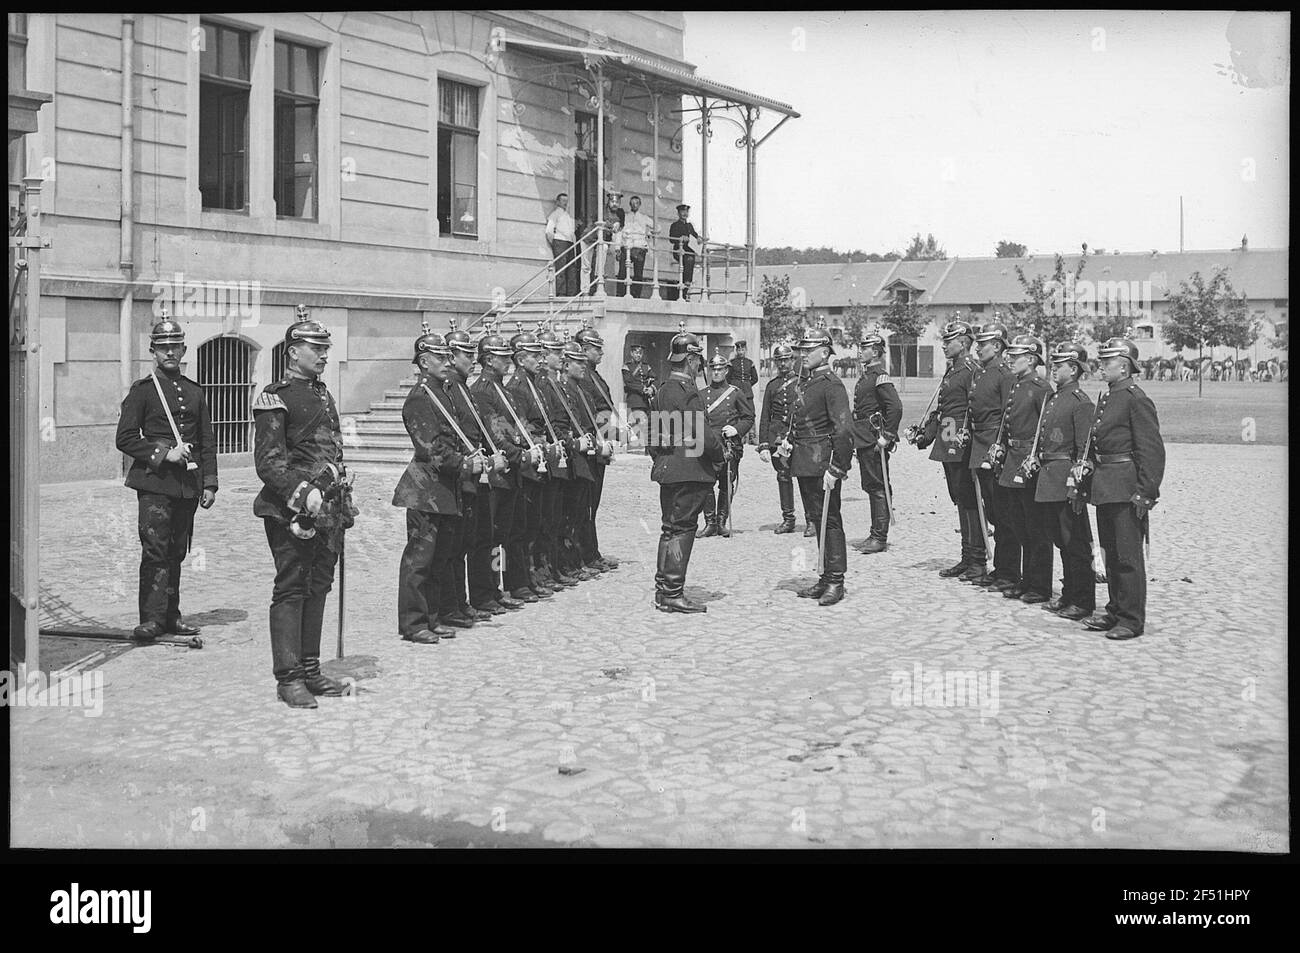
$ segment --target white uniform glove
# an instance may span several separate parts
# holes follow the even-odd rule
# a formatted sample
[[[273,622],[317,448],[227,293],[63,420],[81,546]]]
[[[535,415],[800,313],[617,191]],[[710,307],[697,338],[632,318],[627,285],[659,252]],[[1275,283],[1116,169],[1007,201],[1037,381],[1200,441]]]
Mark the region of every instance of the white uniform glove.
[[[771,463],[771,453],[769,449],[764,449],[759,452],[760,459],[765,463]]]
[[[314,488],[308,492],[305,502],[305,507],[308,514],[314,517],[319,513],[323,503],[323,494],[318,488]]]
[[[727,437],[734,437],[738,435],[737,429],[729,424],[723,427],[722,430],[723,435]]]
[[[824,473],[823,480],[823,484],[824,490],[828,493],[832,491],[840,479],[828,470]]]

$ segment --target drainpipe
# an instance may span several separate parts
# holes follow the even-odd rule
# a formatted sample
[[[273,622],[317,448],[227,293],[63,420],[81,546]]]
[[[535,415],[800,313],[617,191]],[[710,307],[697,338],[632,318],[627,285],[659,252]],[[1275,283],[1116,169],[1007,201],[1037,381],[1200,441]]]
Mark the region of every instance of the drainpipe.
[[[133,170],[134,136],[132,92],[135,19],[134,14],[123,14],[122,19],[121,77],[121,154],[120,259],[119,264],[125,284],[119,315],[120,373],[120,389],[123,394],[129,389],[132,379],[132,315],[134,299],[133,222]]]

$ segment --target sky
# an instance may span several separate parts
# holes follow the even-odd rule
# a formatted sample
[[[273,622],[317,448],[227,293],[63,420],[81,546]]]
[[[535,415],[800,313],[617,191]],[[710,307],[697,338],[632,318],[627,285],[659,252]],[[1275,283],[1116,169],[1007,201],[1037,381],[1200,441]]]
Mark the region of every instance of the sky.
[[[992,256],[999,239],[1025,243],[1030,253],[1074,252],[1081,245],[1129,252],[1179,249],[1179,196],[1183,199],[1186,249],[1237,248],[1244,234],[1253,248],[1289,246],[1289,16],[1282,14],[1207,12],[775,12],[686,13],[685,57],[701,75],[790,104],[800,112],[758,149],[758,244],[766,246],[831,246],[840,250],[903,251],[913,233],[933,233],[950,256]],[[735,125],[717,122],[709,150],[709,238],[744,243],[745,164]],[[690,127],[684,134],[685,195],[700,223],[700,136]],[[780,118],[764,113],[759,135]]]

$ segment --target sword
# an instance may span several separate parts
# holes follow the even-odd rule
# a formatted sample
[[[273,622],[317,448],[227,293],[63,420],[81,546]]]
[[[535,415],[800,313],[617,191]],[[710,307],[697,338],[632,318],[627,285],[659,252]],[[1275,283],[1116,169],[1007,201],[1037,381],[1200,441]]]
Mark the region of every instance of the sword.
[[[829,492],[823,487],[822,509],[818,541],[819,549],[818,553],[817,570],[819,577],[824,573],[825,555],[825,539],[827,527],[829,504]]]
[[[339,612],[337,642],[336,658],[341,660],[344,656],[344,622],[345,600],[345,544],[346,534],[343,534],[340,540],[339,557],[338,561],[339,571]]]
[[[424,389],[430,399],[465,445],[471,457],[481,454],[481,448],[476,448],[448,411],[436,397],[426,383],[421,382],[420,386]],[[488,483],[487,470],[486,466],[480,473],[480,483]]]
[[[872,414],[868,421],[871,426],[877,429],[877,446],[880,457],[887,510],[891,527],[896,524],[895,510],[892,504],[892,493],[890,486],[885,446],[883,442],[885,429],[883,415],[878,411]]]
[[[477,410],[470,394],[463,384],[457,381],[457,385],[462,392],[462,396],[489,448],[492,454],[496,455],[500,453],[487,428]],[[509,472],[508,464],[506,468],[503,472]]]
[[[178,447],[192,447],[192,445],[185,444],[182,440],[179,430],[167,401],[162,387],[155,372],[151,376],[162,406]],[[189,472],[198,469],[198,464],[191,460],[187,460],[186,468]]]
[[[498,382],[492,381],[493,385],[503,403],[506,407],[517,428],[523,435],[526,441],[530,452],[538,449],[527,428],[519,417],[504,391]],[[541,455],[541,460],[536,469],[539,474],[546,474],[545,456],[544,451]]]
[[[535,387],[531,377],[525,375],[524,379],[541,415],[552,442],[557,448],[557,457],[556,470],[562,470],[567,468],[564,449],[549,418],[539,394]]]
[[[986,559],[991,558],[993,553],[993,544],[990,538],[981,486],[977,474],[972,473],[981,531],[984,539],[986,550]]]

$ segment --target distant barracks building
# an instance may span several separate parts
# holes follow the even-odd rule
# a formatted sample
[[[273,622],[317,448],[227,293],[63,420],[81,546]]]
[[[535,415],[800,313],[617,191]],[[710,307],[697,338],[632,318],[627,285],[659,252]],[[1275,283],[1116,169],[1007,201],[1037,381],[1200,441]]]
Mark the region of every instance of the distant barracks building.
[[[251,464],[252,398],[283,370],[282,336],[300,302],[331,331],[334,344],[324,381],[337,399],[351,461],[407,462],[410,450],[399,414],[412,341],[424,320],[441,332],[455,319],[462,328],[524,291],[552,257],[543,231],[558,192],[569,194],[569,211],[582,228],[601,218],[602,190],[639,198],[657,228],[645,274],[671,281],[668,231],[682,197],[681,139],[704,117],[732,119],[712,148],[733,147],[733,125],[750,125],[750,160],[762,133],[798,114],[786,104],[699,77],[683,57],[684,18],[680,12],[596,10],[221,14],[10,14],[10,206],[27,175],[43,178],[40,325],[41,478],[46,481],[121,476],[123,459],[114,447],[114,423],[129,385],[149,373],[148,333],[164,305],[184,327],[188,350],[181,371],[205,387],[224,465]],[[602,291],[563,313],[568,334],[588,319],[607,342],[601,372],[615,380],[634,338],[662,380],[668,343],[682,319],[714,348],[759,335],[760,309],[750,303],[754,192],[747,194],[747,234],[725,249],[737,280],[702,299],[676,300],[659,284],[638,299],[613,289],[614,255]],[[500,330],[513,335],[516,317],[531,328],[547,311],[546,289],[510,315]],[[14,129],[15,90],[45,91],[22,98],[22,128]],[[707,196],[692,221],[706,221]]]
[[[867,307],[866,327],[874,327],[894,300],[918,302],[932,320],[918,341],[915,360],[908,354],[907,374],[925,377],[941,374],[944,364],[939,329],[957,313],[958,319],[980,324],[1000,310],[1010,325],[1009,306],[1026,300],[1015,270],[1019,264],[1030,281],[1039,273],[1050,278],[1056,265],[1054,254],[1035,254],[1026,258],[951,258],[944,260],[762,266],[756,267],[755,287],[761,287],[763,276],[788,276],[793,305],[805,307],[810,325],[823,317],[830,329],[844,329],[846,310],[854,306]],[[1159,330],[1169,307],[1167,295],[1197,270],[1207,279],[1216,269],[1225,268],[1235,291],[1246,296],[1249,313],[1261,319],[1260,340],[1247,356],[1255,360],[1287,357],[1270,344],[1288,323],[1288,249],[1249,249],[1176,253],[1090,254],[1073,293],[1063,295],[1066,313],[1077,313],[1086,327],[1091,316],[1129,316],[1141,359],[1174,355]],[[893,373],[901,373],[902,351],[893,344],[889,360]],[[1072,275],[1080,255],[1062,255],[1066,275]],[[1215,356],[1226,356],[1221,347]],[[1183,355],[1194,359],[1194,350]]]

